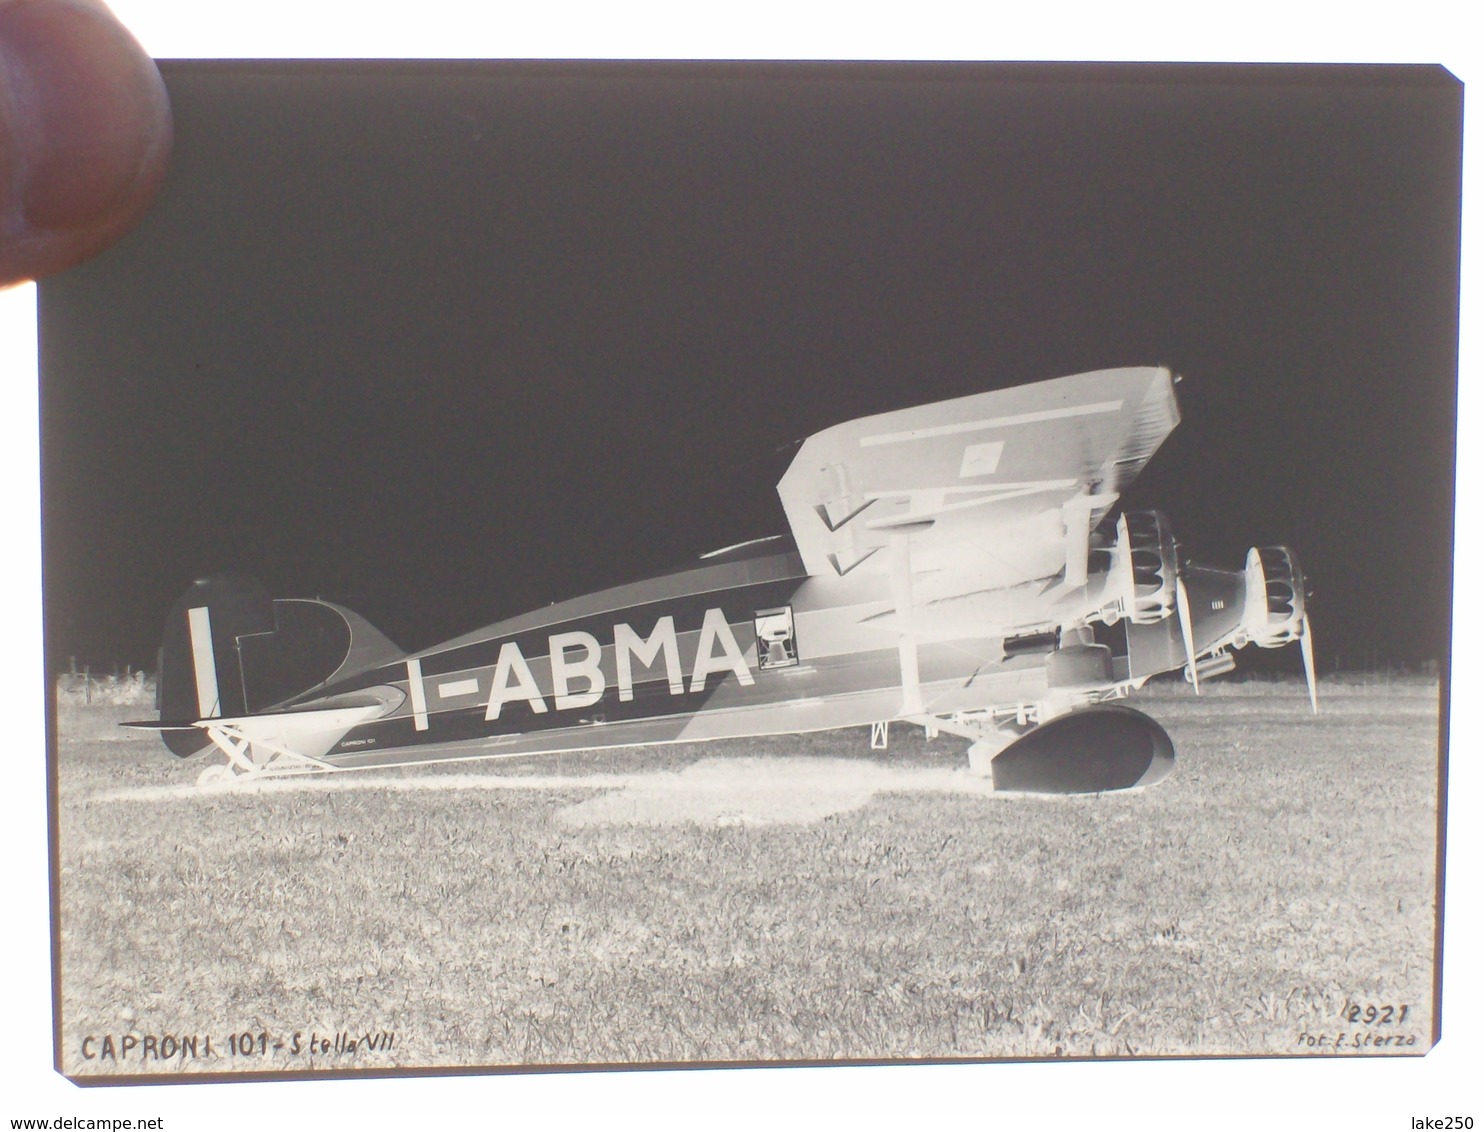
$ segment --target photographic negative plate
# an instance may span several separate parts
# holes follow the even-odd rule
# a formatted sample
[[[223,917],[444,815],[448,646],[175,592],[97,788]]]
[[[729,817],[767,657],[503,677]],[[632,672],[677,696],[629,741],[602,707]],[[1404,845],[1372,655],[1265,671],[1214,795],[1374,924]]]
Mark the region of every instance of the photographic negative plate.
[[[1030,1059],[1424,1055],[1438,1037],[1441,787],[1445,780],[1458,330],[1461,85],[1434,67],[1011,64],[180,62],[162,65],[176,113],[177,155],[161,201],[133,236],[40,289],[47,663],[55,700],[52,758],[58,1070],[80,1082],[628,1067]]]

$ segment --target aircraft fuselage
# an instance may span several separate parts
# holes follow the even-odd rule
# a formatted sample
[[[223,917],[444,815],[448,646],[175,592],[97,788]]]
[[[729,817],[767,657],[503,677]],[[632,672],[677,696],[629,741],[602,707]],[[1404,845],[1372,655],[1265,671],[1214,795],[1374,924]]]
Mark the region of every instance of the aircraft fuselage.
[[[407,761],[406,748],[419,748],[415,760],[544,752],[808,731],[869,724],[902,715],[903,691],[897,632],[891,626],[892,598],[884,578],[809,576],[796,553],[786,552],[723,562],[551,606],[316,689],[278,708],[280,718],[373,691],[397,706],[381,717],[353,726],[319,757],[338,767],[362,767]],[[1047,649],[1006,656],[1004,637],[965,617],[957,634],[941,632],[917,646],[924,712],[942,716],[1043,700],[1048,692]],[[1131,682],[1126,647],[1115,649],[1104,692]],[[1170,625],[1147,628],[1169,639]],[[1161,654],[1175,657],[1177,637]]]

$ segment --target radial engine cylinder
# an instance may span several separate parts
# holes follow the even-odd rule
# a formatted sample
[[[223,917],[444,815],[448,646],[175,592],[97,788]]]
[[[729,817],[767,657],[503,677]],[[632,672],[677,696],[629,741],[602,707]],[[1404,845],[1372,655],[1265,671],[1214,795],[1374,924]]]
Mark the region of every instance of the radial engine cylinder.
[[[1122,575],[1122,602],[1124,615],[1135,624],[1152,624],[1167,618],[1175,610],[1178,567],[1178,552],[1172,529],[1167,518],[1159,511],[1126,512],[1119,523],[1120,533],[1116,567]]]
[[[1305,615],[1305,581],[1295,555],[1287,546],[1249,549],[1245,567],[1245,598],[1242,627],[1251,642],[1265,648],[1281,647],[1300,638]]]

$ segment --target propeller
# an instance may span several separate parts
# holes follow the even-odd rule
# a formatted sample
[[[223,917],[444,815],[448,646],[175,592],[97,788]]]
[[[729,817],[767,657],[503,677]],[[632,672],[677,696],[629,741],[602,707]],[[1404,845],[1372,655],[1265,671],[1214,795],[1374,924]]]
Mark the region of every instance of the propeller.
[[[1200,694],[1199,678],[1191,612],[1188,595],[1183,579],[1176,575],[1176,602],[1178,618],[1189,670],[1196,695]]]
[[[1298,638],[1301,648],[1309,696],[1313,712],[1317,715],[1317,689],[1314,646],[1312,632],[1308,616],[1304,614],[1300,623]]]

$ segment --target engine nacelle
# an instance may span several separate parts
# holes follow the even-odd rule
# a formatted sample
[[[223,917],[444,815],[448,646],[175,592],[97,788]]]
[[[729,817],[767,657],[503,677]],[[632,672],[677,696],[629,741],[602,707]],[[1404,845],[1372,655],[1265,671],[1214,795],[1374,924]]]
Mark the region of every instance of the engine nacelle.
[[[1293,551],[1286,547],[1250,548],[1245,567],[1245,598],[1241,629],[1252,643],[1264,648],[1279,647],[1301,639],[1305,614],[1305,588],[1303,575]]]

